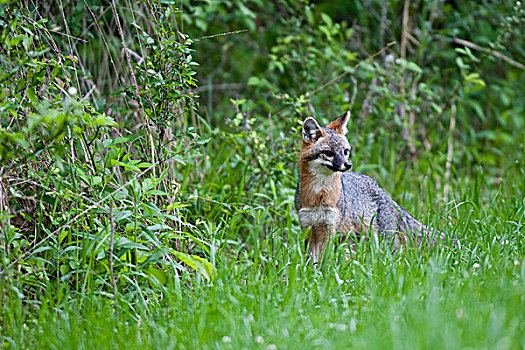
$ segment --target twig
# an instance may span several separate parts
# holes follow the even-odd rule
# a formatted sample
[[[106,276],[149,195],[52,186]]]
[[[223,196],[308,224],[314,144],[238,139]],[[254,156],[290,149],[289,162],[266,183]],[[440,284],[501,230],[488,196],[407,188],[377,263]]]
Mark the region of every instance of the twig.
[[[350,102],[350,106],[353,106],[355,102],[357,91],[357,82],[355,78],[353,77],[350,78],[353,84],[354,84],[353,89],[352,96]]]
[[[446,167],[444,183],[443,189],[444,191],[444,201],[447,202],[448,200],[449,184],[449,180],[451,172],[451,165],[454,148],[454,135],[456,120],[456,105],[454,100],[451,105],[451,116],[449,128],[449,133],[447,149]]]
[[[371,82],[368,88],[368,92],[362,104],[361,110],[359,114],[359,119],[365,119],[368,114],[367,110],[369,109],[369,101],[372,96],[373,93],[376,86],[377,81],[377,77],[374,77]]]
[[[403,135],[402,133],[403,140],[407,141],[408,146],[410,155],[414,158],[416,151],[413,138],[413,123],[406,118],[406,112],[404,102],[400,102],[399,101],[398,106],[401,120],[403,121]],[[407,39],[409,31],[408,28],[409,14],[410,4],[410,0],[405,0],[403,9],[402,26],[402,31],[400,53],[402,59],[405,60],[406,56]],[[402,73],[400,79],[400,83],[401,95],[403,101],[405,101],[406,97],[405,80],[404,74]],[[405,70],[402,68],[402,72]]]
[[[34,180],[13,178],[9,181],[23,180],[11,186],[19,186],[22,184],[27,183],[41,188],[46,191],[53,192],[53,194],[60,194],[51,188],[41,184],[35,181]],[[85,196],[81,193],[70,194],[72,196],[79,197],[91,203],[93,206],[109,213],[107,209],[100,204]],[[23,199],[31,201],[35,203],[38,201],[34,197],[22,196]],[[19,210],[10,214],[12,215],[17,213],[24,212],[24,210]]]
[[[184,13],[183,0],[181,0],[180,3],[180,10],[181,28],[181,33],[184,33]]]
[[[419,47],[420,46],[420,42],[409,32],[407,32],[407,38],[415,45]]]
[[[308,101],[307,104],[309,110],[311,114],[312,115],[316,115],[316,113],[314,108],[312,104],[311,105],[311,101]]]
[[[137,59],[137,64],[139,65],[143,63],[144,61],[144,57],[141,56],[132,50],[128,48],[125,49],[131,54],[131,55]]]
[[[120,20],[116,6],[115,0],[111,0],[111,5],[114,15],[121,41],[128,64],[128,66],[132,80],[132,83],[135,88],[135,97],[140,105],[142,113],[144,113],[145,109],[140,95],[140,91],[133,67],[129,52],[126,45],[125,40],[124,33],[121,25]],[[153,144],[153,137],[149,122],[145,123],[149,135],[151,146],[150,152],[152,161],[155,162],[155,148]],[[153,175],[156,175],[155,169],[153,169]]]
[[[408,28],[408,20],[409,14],[410,0],[405,0],[404,4],[402,22],[402,29],[401,46],[400,51],[401,49],[401,58],[404,59],[406,58],[406,47]]]
[[[86,0],[83,0],[86,8],[90,14],[93,20],[93,22],[99,31],[100,35],[101,38],[105,46],[107,54],[105,57],[109,56],[109,59],[112,65],[115,72],[118,72],[118,70],[113,59],[113,57],[111,51],[103,33],[102,29],[98,23],[98,20],[94,13],[93,13]],[[117,79],[120,80],[120,74],[117,74]]]
[[[6,188],[4,185],[6,178],[4,173],[4,169],[0,169],[0,214],[4,215],[2,214],[9,212],[8,200]],[[9,216],[6,217],[8,218],[0,220],[0,226],[5,233],[7,228],[10,221]],[[4,234],[0,234],[0,247],[2,247],[6,255],[7,253],[7,246],[4,239]],[[0,268],[1,271],[1,265]]]
[[[74,51],[73,46],[71,40],[72,37],[70,31],[65,15],[62,0],[59,0],[60,13],[64,22],[65,28],[67,33],[68,43],[69,47],[71,51],[71,55],[74,55],[75,50],[76,52],[76,46]],[[80,82],[76,66],[77,65],[75,59],[71,62],[73,63],[75,78],[76,78],[77,90],[80,97],[81,97],[82,91],[81,93]]]
[[[187,93],[191,91],[192,93],[196,93],[196,94],[204,91],[208,91],[211,87],[214,90],[229,90],[240,89],[247,85],[246,84],[240,83],[225,83],[221,84],[209,84],[201,86],[198,87],[190,90],[186,90],[181,93]]]
[[[498,58],[506,62],[515,67],[525,70],[525,65],[512,59],[509,57],[501,53],[494,50],[485,48],[473,43],[466,40],[455,37],[453,37],[453,41],[457,43],[458,44],[489,54]]]
[[[249,31],[246,29],[243,30],[240,30],[229,32],[220,33],[212,35],[200,37],[192,40],[196,42],[205,39],[213,38],[221,36],[231,35],[241,33]]]
[[[115,0],[111,0],[111,6],[114,16],[117,27],[120,37],[123,48],[128,62],[128,66],[132,80],[132,82],[135,88],[135,92],[137,100],[141,103],[140,94],[139,95],[140,90],[138,85],[134,71],[131,63],[132,63],[127,46],[125,42],[125,39],[122,27],[120,22],[120,18],[117,11]]]
[[[380,26],[379,35],[379,43],[381,48],[384,44],[384,34],[386,26],[387,16],[388,10],[387,6],[388,4],[388,0],[383,0],[381,12]],[[383,59],[385,55],[383,53]]]
[[[89,97],[97,87],[95,83],[94,82],[92,87],[88,92],[81,100],[82,103],[88,99]]]
[[[116,282],[113,269],[113,259],[114,237],[115,232],[114,221],[113,210],[114,204],[114,200],[112,200],[110,204],[110,228],[111,234],[110,238],[109,257],[109,267],[112,284],[114,300],[114,304],[115,314],[118,321],[119,315],[117,301],[117,291]]]
[[[76,39],[74,40],[80,41],[85,43],[89,42],[86,40],[81,38],[68,34],[57,31],[58,30],[49,29],[49,31],[54,33],[57,34],[65,36],[69,38]]]

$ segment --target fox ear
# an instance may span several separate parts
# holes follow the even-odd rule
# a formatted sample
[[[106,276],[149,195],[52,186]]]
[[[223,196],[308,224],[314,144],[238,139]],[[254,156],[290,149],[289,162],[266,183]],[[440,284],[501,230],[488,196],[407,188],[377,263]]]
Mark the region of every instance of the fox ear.
[[[346,135],[347,131],[348,131],[347,126],[347,124],[350,119],[350,111],[347,111],[342,115],[335,120],[331,122],[327,125],[327,127],[342,135]]]
[[[314,142],[318,140],[322,135],[323,137],[323,131],[315,119],[311,117],[309,117],[304,121],[303,125],[303,129],[302,132],[303,136],[303,140],[306,142]]]

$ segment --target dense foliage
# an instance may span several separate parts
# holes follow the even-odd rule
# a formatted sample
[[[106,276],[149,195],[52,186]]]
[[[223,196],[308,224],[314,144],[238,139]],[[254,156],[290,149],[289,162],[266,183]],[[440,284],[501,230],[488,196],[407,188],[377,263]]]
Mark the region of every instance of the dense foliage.
[[[114,346],[187,347],[293,347],[305,342],[311,347],[371,346],[380,347],[489,347],[516,348],[525,345],[525,299],[524,223],[525,161],[525,7],[518,1],[329,1],[235,0],[213,1],[13,1],[0,1],[0,235],[1,347],[92,347],[112,339]],[[301,123],[309,115],[325,123],[349,109],[352,115],[349,139],[354,148],[353,162],[358,171],[374,177],[392,196],[419,219],[461,238],[458,247],[439,246],[423,253],[408,248],[393,257],[377,239],[359,243],[352,260],[344,260],[345,246],[335,252],[315,271],[304,254],[302,236],[293,207]]]

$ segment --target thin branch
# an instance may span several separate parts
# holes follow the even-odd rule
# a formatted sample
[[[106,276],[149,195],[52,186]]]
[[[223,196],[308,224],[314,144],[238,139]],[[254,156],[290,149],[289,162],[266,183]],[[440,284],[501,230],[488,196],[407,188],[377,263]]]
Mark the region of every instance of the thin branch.
[[[110,228],[111,234],[110,238],[109,257],[109,265],[110,275],[112,283],[114,301],[114,305],[115,313],[117,320],[119,319],[119,315],[117,301],[117,291],[116,282],[113,269],[113,258],[114,238],[115,230],[113,213],[114,201],[112,200],[110,204]]]
[[[132,50],[128,48],[125,49],[131,54],[131,55],[137,59],[137,64],[140,65],[144,62],[144,57],[141,56]]]
[[[388,9],[388,0],[383,0],[381,12],[380,26],[379,35],[379,45],[381,48],[384,44],[384,34],[386,26],[387,17]],[[383,53],[383,59],[385,55]]]
[[[59,35],[65,36],[69,38],[76,39],[74,40],[80,41],[85,43],[89,42],[86,40],[81,38],[68,34],[57,31],[58,30],[49,29],[49,31]]]
[[[449,184],[449,180],[451,172],[451,167],[452,159],[454,148],[454,134],[456,122],[456,104],[454,100],[451,105],[451,116],[449,128],[449,133],[447,149],[446,168],[445,172],[444,187],[444,201],[447,202],[448,200]]]
[[[350,106],[352,106],[354,105],[357,93],[357,84],[358,84],[355,78],[353,77],[351,77],[351,80],[353,84],[353,88],[352,95],[350,102]]]
[[[71,52],[69,53],[73,56],[76,50],[76,47],[74,51],[73,46],[71,40],[72,37],[70,31],[65,15],[62,0],[59,0],[60,10],[61,15],[64,23],[67,34],[68,42],[69,47]],[[80,86],[80,81],[79,79],[76,64],[77,66],[75,59],[71,62],[73,63],[75,78],[76,78],[77,90],[80,98],[82,94]]]
[[[208,91],[211,87],[214,90],[233,90],[240,89],[246,86],[246,84],[244,83],[225,83],[221,84],[211,84],[200,86],[196,88],[190,90],[186,90],[181,93],[187,93],[191,91],[193,93],[197,94],[204,91]]]
[[[401,58],[404,59],[406,58],[406,45],[408,29],[408,22],[409,14],[410,0],[405,0],[404,4],[402,22],[402,29],[401,46],[400,51],[401,49]]]
[[[368,88],[368,92],[362,104],[360,113],[359,114],[359,119],[365,119],[369,112],[368,113],[369,105],[369,101],[375,91],[375,89],[377,82],[377,77],[374,77],[371,82]]]
[[[118,71],[114,61],[113,56],[109,47],[108,43],[105,38],[104,34],[101,27],[98,23],[98,19],[93,12],[89,6],[86,0],[83,0],[86,8],[90,14],[93,20],[93,22],[99,31],[100,35],[100,37],[102,40],[106,49],[107,55],[106,57],[109,56],[109,60],[111,63],[116,74]],[[120,80],[120,74],[117,74],[117,80]]]
[[[141,108],[141,112],[144,113],[145,109],[140,94],[140,89],[137,81],[128,49],[126,44],[123,30],[120,22],[120,18],[116,7],[115,0],[111,0],[111,5],[117,27],[121,40],[124,51],[128,64],[128,66],[132,80],[132,83],[135,88],[135,97],[139,104]],[[153,144],[153,137],[149,121],[146,120],[145,124],[147,129],[151,145],[150,149],[151,157],[152,161],[155,162],[155,148]],[[153,175],[156,176],[156,172],[153,168]]]
[[[458,44],[477,50],[491,55],[500,59],[506,62],[515,67],[525,70],[525,65],[512,59],[509,57],[501,53],[494,50],[485,48],[473,43],[466,40],[455,37],[453,37],[453,41]]]
[[[409,32],[407,32],[407,38],[415,45],[419,47],[420,46],[420,42]]]
[[[414,157],[416,150],[414,143],[414,138],[413,121],[407,120],[406,115],[405,103],[406,97],[405,77],[404,72],[404,68],[402,68],[402,73],[400,79],[400,91],[403,102],[399,102],[398,105],[400,117],[403,122],[403,132],[402,134],[403,140],[406,140],[408,145],[410,155],[416,160]],[[401,42],[400,53],[402,59],[405,60],[406,58],[407,44],[407,39],[409,32],[408,26],[409,18],[410,0],[405,0],[403,9],[402,26]]]
[[[134,71],[132,66],[132,62],[125,41],[124,33],[120,22],[120,18],[117,11],[115,0],[111,0],[111,6],[114,16],[117,27],[120,37],[124,52],[128,62],[128,66],[132,80],[132,82],[135,88],[135,92],[137,100],[141,103],[140,95],[140,91]]]
[[[192,40],[196,42],[205,39],[213,38],[221,36],[224,36],[236,34],[246,32],[249,30],[245,29],[244,30],[240,30],[229,32],[220,33],[212,35],[200,37]]]
[[[5,215],[5,213],[9,212],[8,199],[6,187],[4,185],[6,178],[4,173],[4,169],[0,169],[0,215]],[[0,226],[3,232],[7,232],[6,230],[10,221],[9,215],[0,220]],[[4,234],[0,233],[0,245],[3,249],[7,257],[8,250],[5,242]],[[1,264],[0,266],[0,273],[1,271]]]

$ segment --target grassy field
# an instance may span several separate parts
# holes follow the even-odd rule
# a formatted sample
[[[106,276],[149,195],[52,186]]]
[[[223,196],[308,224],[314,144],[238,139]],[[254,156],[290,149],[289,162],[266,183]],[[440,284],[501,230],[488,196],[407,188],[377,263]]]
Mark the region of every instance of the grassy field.
[[[288,227],[278,227],[262,240],[253,230],[245,242],[221,241],[221,253],[216,255],[217,277],[211,282],[197,275],[195,279],[181,278],[176,274],[170,275],[162,291],[163,297],[133,304],[123,300],[147,298],[139,293],[129,294],[119,302],[119,317],[117,321],[109,299],[101,295],[76,295],[70,290],[48,288],[49,294],[42,297],[39,305],[24,304],[12,289],[3,306],[11,317],[3,319],[2,348],[186,348],[261,348],[265,349],[310,348],[463,348],[516,349],[525,346],[525,254],[523,226],[524,211],[522,171],[518,166],[508,170],[509,177],[497,185],[490,185],[483,176],[461,189],[465,198],[476,198],[478,202],[463,200],[444,207],[442,216],[454,219],[445,226],[461,240],[453,250],[442,245],[425,252],[407,248],[393,257],[382,243],[375,241],[359,243],[352,260],[344,260],[345,246],[332,251],[322,266],[314,271],[303,251],[303,241],[293,217]],[[296,215],[288,202],[289,215]]]
[[[209,349],[277,349],[414,348],[525,349],[525,202],[524,7],[513,1],[456,2],[444,1],[272,1],[250,0],[220,1],[0,1],[0,349]],[[442,230],[455,239],[425,250],[406,246],[393,256],[387,243],[374,237],[358,242],[350,260],[347,245],[335,246],[315,270],[306,252],[294,205],[301,123],[308,115],[325,124],[347,110],[352,112],[348,137],[353,148],[352,161],[356,170],[374,178],[397,202],[425,224]]]

